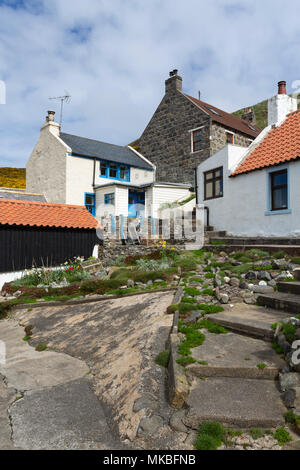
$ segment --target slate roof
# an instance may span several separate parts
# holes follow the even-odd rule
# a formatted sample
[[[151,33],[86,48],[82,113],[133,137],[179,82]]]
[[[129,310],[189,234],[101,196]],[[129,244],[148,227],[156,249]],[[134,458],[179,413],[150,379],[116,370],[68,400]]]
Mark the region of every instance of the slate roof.
[[[56,227],[63,228],[86,229],[95,229],[99,225],[97,221],[84,206],[75,206],[71,205],[47,203],[31,201],[20,201],[5,199],[0,199],[0,224],[7,225],[35,226],[42,227]]]
[[[253,138],[255,138],[261,133],[261,129],[257,126],[253,124],[246,120],[241,119],[237,117],[203,101],[197,99],[191,96],[185,94],[185,96],[191,100],[212,118],[212,120],[232,129],[234,129]]]
[[[15,190],[17,191],[6,189],[1,189],[0,187],[0,199],[7,199],[18,200],[29,201],[46,202],[46,199],[44,195],[40,194],[26,193],[25,191]]]
[[[64,133],[60,133],[60,137],[72,150],[74,154],[87,157],[95,157],[114,162],[121,163],[140,168],[149,170],[153,170],[153,166],[149,164],[126,146],[120,146],[99,141],[86,138]]]
[[[300,157],[300,110],[289,114],[283,124],[271,130],[262,141],[242,162],[233,173],[232,176],[237,175],[272,166],[291,161],[294,161]]]

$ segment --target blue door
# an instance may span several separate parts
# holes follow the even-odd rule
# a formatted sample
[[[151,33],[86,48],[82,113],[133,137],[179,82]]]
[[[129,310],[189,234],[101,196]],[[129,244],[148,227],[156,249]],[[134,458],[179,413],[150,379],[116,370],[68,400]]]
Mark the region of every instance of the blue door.
[[[145,202],[145,192],[140,192],[132,190],[129,190],[128,205],[128,216],[131,217],[136,217],[138,216],[140,212],[144,210]]]

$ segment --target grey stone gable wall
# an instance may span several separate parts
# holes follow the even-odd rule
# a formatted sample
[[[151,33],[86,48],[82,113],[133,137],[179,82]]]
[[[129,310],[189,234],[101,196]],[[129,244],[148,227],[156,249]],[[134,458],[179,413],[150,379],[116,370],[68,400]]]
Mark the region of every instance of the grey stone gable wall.
[[[157,166],[156,181],[162,181],[188,183],[194,185],[194,169],[201,163],[212,155],[220,150],[227,144],[226,135],[227,127],[212,121],[211,117],[199,108],[179,91],[175,89],[167,89],[167,92],[156,110],[139,141],[139,152]],[[202,148],[199,152],[192,153],[191,148],[191,135],[189,131],[204,126],[202,130],[203,137]],[[234,130],[235,138],[235,144],[247,147],[250,144],[249,137]]]
[[[139,152],[157,166],[156,181],[178,182],[194,184],[194,168],[210,156],[210,137],[211,118],[204,112],[187,99],[183,94],[176,90],[167,93],[162,100],[145,130],[142,135],[139,142]],[[190,130],[203,126],[202,130],[203,138],[202,149],[195,153],[191,153],[191,137]]]

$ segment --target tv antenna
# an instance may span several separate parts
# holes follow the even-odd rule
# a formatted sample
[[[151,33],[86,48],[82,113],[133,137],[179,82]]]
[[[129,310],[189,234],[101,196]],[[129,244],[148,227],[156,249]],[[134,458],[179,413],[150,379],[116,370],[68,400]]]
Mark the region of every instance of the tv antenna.
[[[69,103],[71,100],[71,96],[65,89],[65,94],[64,96],[52,97],[48,98],[51,100],[57,100],[61,102],[60,111],[60,126],[62,126],[63,112],[63,107],[64,103]]]

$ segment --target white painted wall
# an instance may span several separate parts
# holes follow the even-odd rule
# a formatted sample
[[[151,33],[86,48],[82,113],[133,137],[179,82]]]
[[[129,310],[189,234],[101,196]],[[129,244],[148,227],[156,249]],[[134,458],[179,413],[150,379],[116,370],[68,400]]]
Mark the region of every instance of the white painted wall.
[[[215,230],[227,230],[228,234],[238,236],[273,237],[277,236],[292,237],[300,236],[300,163],[296,161],[289,164],[290,186],[290,203],[291,213],[266,215],[268,209],[268,186],[267,181],[268,170],[264,169],[233,177],[229,177],[230,173],[228,162],[238,158],[239,149],[233,149],[234,146],[229,145],[198,166],[199,203],[210,208],[210,225],[214,226]],[[211,200],[204,201],[204,182],[203,173],[223,165],[224,179],[224,197]],[[274,172],[279,168],[274,167]]]
[[[93,184],[93,170],[94,162],[92,159],[75,157],[67,154],[66,177],[66,203],[73,205],[85,205],[85,193],[94,193]]]
[[[268,100],[268,125],[280,125],[284,121],[288,114],[292,112],[297,111],[298,106],[296,98],[290,97],[285,94],[276,95]]]
[[[159,217],[159,210],[162,205],[166,203],[170,203],[186,199],[191,195],[189,189],[177,187],[166,185],[155,185],[152,189],[152,211],[151,215],[155,218]]]
[[[113,186],[109,186],[101,188],[97,188],[95,192],[96,198],[96,212],[95,216],[99,221],[101,217],[111,215],[109,214],[117,215],[116,212],[116,206],[114,205],[104,205],[104,198],[105,194],[115,193],[115,202],[116,200],[116,186],[112,185]]]
[[[115,191],[115,198],[116,204],[115,211],[115,215],[124,215],[126,218],[128,215],[128,201],[129,191],[127,187],[116,186]]]

